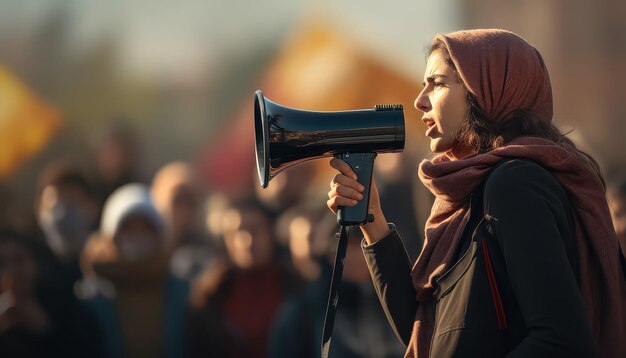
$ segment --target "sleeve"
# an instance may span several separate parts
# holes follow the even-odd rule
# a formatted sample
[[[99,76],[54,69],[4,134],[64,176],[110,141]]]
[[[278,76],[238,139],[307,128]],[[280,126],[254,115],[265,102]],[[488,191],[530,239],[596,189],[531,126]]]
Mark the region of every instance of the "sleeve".
[[[418,303],[415,298],[416,294],[412,284],[411,275],[411,269],[412,265],[403,244],[402,240],[393,224],[389,225],[391,230],[389,235],[370,245],[366,245],[364,240],[362,246],[366,261],[378,296],[386,316],[398,338],[405,346],[409,343]]]
[[[566,246],[575,239],[568,228],[569,206],[565,192],[552,176],[543,168],[530,162],[515,160],[502,165],[492,173],[485,186],[485,206],[487,213],[495,219],[496,238],[503,255],[507,276],[527,328],[527,335],[508,356],[513,357],[593,357],[594,344],[590,324],[574,272],[568,258]]]

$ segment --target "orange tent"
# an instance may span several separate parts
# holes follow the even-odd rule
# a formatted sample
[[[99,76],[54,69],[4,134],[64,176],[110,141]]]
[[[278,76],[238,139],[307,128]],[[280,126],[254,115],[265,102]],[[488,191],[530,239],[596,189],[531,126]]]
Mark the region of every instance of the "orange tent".
[[[405,108],[405,117],[407,136],[405,152],[415,155],[420,142],[427,148],[422,137],[417,134],[421,128],[416,110],[412,108],[413,101],[420,89],[418,83],[405,74],[356,46],[355,42],[323,23],[314,23],[303,26],[287,39],[264,73],[258,86],[269,99],[285,106],[302,109],[323,111],[371,108],[376,104],[403,104]],[[232,192],[246,191],[255,179],[250,172],[254,165],[253,88],[243,101],[242,109],[210,146],[207,154],[203,159],[203,171],[210,182],[217,188]],[[328,180],[328,166],[319,162],[320,167],[325,169],[317,172],[322,180]]]

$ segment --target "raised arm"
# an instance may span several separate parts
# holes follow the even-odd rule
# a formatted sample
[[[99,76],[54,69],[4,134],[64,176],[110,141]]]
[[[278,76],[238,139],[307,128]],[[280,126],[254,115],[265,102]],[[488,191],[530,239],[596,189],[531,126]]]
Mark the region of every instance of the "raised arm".
[[[381,208],[378,191],[374,180],[373,180],[370,194],[369,213],[374,215],[375,220],[360,227],[364,236],[363,249],[374,285],[386,315],[397,336],[406,346],[409,341],[417,307],[416,294],[413,288],[410,274],[412,266],[401,239],[394,226],[388,224]],[[335,214],[339,206],[354,206],[358,200],[362,199],[363,186],[359,184],[356,176],[348,164],[338,159],[333,159],[330,163],[333,168],[339,171],[330,184],[331,189],[328,194],[329,198],[327,205]]]

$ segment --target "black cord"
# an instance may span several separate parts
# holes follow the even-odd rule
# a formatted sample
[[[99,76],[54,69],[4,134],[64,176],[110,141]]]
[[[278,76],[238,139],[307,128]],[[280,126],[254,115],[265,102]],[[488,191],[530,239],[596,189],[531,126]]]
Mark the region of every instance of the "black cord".
[[[332,277],[331,280],[330,291],[325,316],[322,345],[322,358],[328,358],[334,325],[335,316],[339,301],[340,290],[344,265],[344,261],[346,254],[348,238],[351,227],[342,225],[339,232],[339,239]]]

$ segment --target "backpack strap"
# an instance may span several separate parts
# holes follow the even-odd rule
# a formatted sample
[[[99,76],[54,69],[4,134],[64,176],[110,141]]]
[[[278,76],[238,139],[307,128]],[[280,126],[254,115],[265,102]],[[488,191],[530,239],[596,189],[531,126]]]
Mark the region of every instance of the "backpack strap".
[[[481,242],[483,253],[484,262],[488,280],[491,292],[492,300],[496,314],[498,325],[499,330],[503,331],[508,327],[504,305],[500,293],[492,264],[488,247],[487,240],[483,239]]]
[[[491,293],[492,301],[496,314],[499,330],[502,331],[506,330],[508,326],[506,315],[502,298],[496,277],[495,271],[499,269],[492,259],[490,255],[500,255],[500,250],[489,250],[488,237],[495,237],[495,231],[491,227],[490,219],[484,206],[484,191],[486,183],[491,173],[501,165],[512,159],[505,159],[497,163],[492,167],[479,187],[472,196],[472,207],[475,210],[480,210],[480,214],[482,218],[478,225],[486,223],[489,236],[482,239],[480,243],[483,255],[484,264]],[[494,271],[494,265],[496,269]]]

